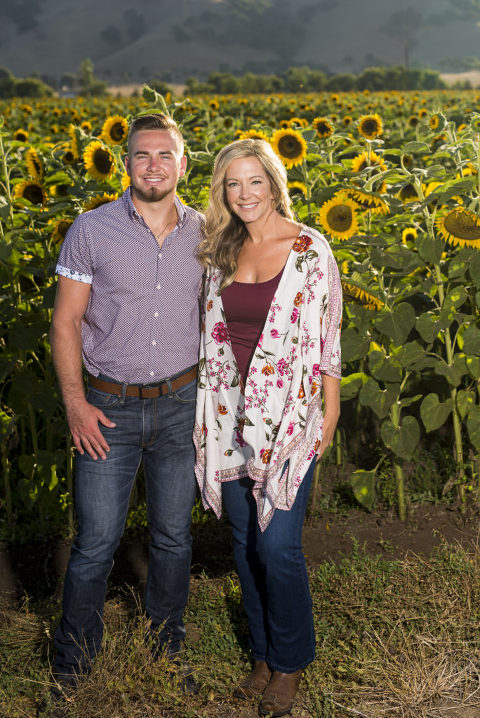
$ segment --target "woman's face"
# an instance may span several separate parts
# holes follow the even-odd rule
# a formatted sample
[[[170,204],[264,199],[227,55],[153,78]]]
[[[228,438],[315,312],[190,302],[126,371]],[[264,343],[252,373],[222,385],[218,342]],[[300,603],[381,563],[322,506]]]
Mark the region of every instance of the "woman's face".
[[[273,195],[270,181],[260,161],[255,157],[245,157],[233,160],[227,168],[224,180],[227,202],[232,212],[236,214],[245,224],[255,222],[261,219],[266,219],[273,210]]]

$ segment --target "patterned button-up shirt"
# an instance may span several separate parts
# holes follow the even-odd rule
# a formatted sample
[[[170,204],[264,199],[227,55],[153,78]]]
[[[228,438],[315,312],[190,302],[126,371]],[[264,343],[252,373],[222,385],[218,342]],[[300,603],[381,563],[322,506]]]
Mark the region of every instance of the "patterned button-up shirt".
[[[201,238],[202,215],[175,198],[178,220],[177,225],[159,248],[154,235],[136,210],[128,189],[119,199],[80,215],[69,229],[59,255],[57,273],[74,280],[91,284],[91,291],[82,326],[83,361],[88,372],[96,376],[101,373],[123,383],[154,383],[182,371],[198,361],[199,340],[198,294],[202,271],[194,253]]]

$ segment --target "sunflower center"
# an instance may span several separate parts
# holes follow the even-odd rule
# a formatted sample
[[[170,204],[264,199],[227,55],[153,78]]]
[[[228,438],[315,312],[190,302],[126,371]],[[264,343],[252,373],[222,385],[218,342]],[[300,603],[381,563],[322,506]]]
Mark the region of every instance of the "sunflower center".
[[[353,219],[353,215],[351,207],[347,205],[337,205],[331,208],[330,208],[327,214],[327,219],[329,227],[335,231],[341,233],[349,230],[352,225]]]
[[[44,199],[42,190],[40,186],[33,184],[29,184],[25,189],[23,193],[23,197],[28,200],[34,204],[42,204]]]
[[[363,122],[363,129],[366,135],[373,135],[377,133],[379,129],[379,127],[377,121],[373,119],[370,119]]]
[[[123,141],[124,135],[124,128],[121,122],[115,122],[117,123],[113,124],[110,130],[110,135],[113,140],[117,142]]]
[[[279,139],[278,145],[279,151],[283,157],[290,159],[295,159],[301,155],[302,151],[302,145],[298,139],[291,135],[286,135]]]
[[[445,217],[444,224],[445,228],[450,234],[459,239],[468,240],[480,240],[480,228],[477,219],[463,212],[452,211]]]
[[[111,154],[106,150],[102,148],[98,148],[94,154],[93,162],[98,172],[104,175],[108,175],[111,170],[113,163]]]

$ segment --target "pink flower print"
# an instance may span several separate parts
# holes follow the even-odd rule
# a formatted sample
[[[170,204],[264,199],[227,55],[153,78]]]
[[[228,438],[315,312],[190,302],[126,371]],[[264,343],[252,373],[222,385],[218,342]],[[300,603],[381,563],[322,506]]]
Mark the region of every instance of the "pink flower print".
[[[226,325],[222,322],[217,322],[214,326],[212,333],[212,337],[215,341],[217,345],[228,341],[228,333]]]
[[[260,336],[260,337],[258,341],[258,347],[262,347],[263,337],[263,332]]]
[[[292,422],[291,421],[288,427],[286,433],[291,436],[294,430],[294,423]]]
[[[313,367],[313,375],[315,376],[319,376],[320,374],[320,369],[319,364],[314,364]]]
[[[325,345],[325,341],[321,336],[320,341],[320,346],[322,353]]]
[[[272,329],[270,333],[273,339],[274,338],[279,338],[280,336],[280,334],[277,329]]]
[[[292,312],[291,317],[291,323],[295,323],[298,317],[299,313],[297,308],[295,307]]]
[[[281,379],[277,379],[277,386],[278,388],[282,388],[283,386],[283,381]]]
[[[278,361],[277,366],[277,371],[282,377],[286,371],[288,365],[284,358],[282,358]]]

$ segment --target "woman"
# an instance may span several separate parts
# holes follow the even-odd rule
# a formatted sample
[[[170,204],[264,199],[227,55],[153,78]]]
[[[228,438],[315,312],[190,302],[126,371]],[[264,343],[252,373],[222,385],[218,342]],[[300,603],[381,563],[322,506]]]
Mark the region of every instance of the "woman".
[[[198,251],[206,272],[195,438],[197,453],[196,473],[205,507],[211,507],[220,517],[222,498],[232,527],[235,558],[248,620],[254,670],[233,694],[242,699],[261,695],[260,714],[282,716],[290,711],[305,667],[314,659],[315,643],[310,592],[301,542],[302,526],[315,464],[333,438],[339,412],[341,286],[335,260],[324,236],[294,221],[287,190],[286,169],[265,140],[244,139],[232,143],[220,151],[215,162],[206,217],[206,236]]]

